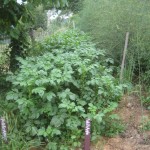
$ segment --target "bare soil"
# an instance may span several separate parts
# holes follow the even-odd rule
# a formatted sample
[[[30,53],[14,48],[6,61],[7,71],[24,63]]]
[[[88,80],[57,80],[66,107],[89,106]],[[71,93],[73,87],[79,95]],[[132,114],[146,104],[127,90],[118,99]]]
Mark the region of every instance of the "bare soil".
[[[150,131],[144,131],[141,129],[143,116],[144,117],[148,117],[150,116],[150,112],[144,108],[143,108],[139,99],[136,95],[127,95],[122,98],[122,101],[121,101],[117,111],[116,112],[122,119],[126,126],[126,129],[124,133],[113,138],[101,138],[99,141],[91,150],[150,150]]]

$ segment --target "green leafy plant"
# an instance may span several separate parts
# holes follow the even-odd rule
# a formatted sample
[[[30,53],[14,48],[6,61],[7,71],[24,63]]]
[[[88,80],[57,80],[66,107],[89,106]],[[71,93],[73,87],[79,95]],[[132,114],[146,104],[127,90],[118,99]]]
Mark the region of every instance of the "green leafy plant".
[[[84,133],[84,126],[86,118],[90,118],[92,121],[92,129],[94,133],[103,135],[102,129],[97,128],[103,121],[107,127],[107,121],[105,121],[107,116],[114,118],[111,114],[116,107],[122,93],[122,85],[119,85],[117,80],[111,75],[112,67],[108,67],[108,62],[111,63],[112,59],[106,59],[104,51],[96,49],[85,34],[77,31],[68,31],[63,33],[54,35],[38,45],[33,49],[38,51],[37,56],[32,56],[25,59],[19,58],[18,59],[21,64],[20,69],[16,73],[11,75],[6,79],[12,83],[12,90],[8,92],[6,98],[9,103],[13,103],[15,104],[14,108],[21,118],[21,126],[24,130],[25,137],[28,141],[34,138],[38,138],[47,144],[47,149],[58,150],[56,149],[67,150],[76,147],[80,147],[81,145],[80,141]],[[42,56],[38,56],[38,54],[43,54]]]
[[[102,129],[102,134],[109,137],[113,137],[120,134],[121,132],[122,134],[125,130],[125,123],[124,125],[120,118],[117,114],[112,114],[110,115],[102,122],[101,127],[103,130]]]

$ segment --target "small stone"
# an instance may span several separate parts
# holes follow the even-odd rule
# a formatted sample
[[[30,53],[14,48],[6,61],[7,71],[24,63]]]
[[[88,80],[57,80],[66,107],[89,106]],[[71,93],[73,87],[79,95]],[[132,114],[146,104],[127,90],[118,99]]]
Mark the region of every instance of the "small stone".
[[[132,108],[132,104],[130,103],[128,103],[127,106],[128,108]]]

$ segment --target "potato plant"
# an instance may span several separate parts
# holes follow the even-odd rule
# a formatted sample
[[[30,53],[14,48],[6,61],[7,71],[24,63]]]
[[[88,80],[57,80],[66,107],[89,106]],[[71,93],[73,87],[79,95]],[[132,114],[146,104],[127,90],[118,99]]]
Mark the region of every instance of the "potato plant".
[[[85,34],[78,31],[69,31],[55,35],[47,39],[42,43],[40,43],[33,48],[38,51],[38,55],[25,58],[27,59],[18,58],[20,64],[20,68],[16,73],[11,75],[6,79],[12,83],[12,90],[8,92],[6,98],[10,104],[13,103],[14,111],[21,117],[20,126],[24,131],[25,137],[29,140],[38,138],[43,142],[47,143],[47,149],[56,150],[68,150],[72,148],[81,146],[81,140],[84,135],[85,118],[90,118],[92,121],[92,136],[101,135],[104,133],[100,127],[101,124],[107,126],[106,117],[112,120],[117,119],[117,117],[113,117],[111,113],[116,107],[122,93],[122,85],[119,85],[116,79],[111,74],[113,68],[107,65],[112,63],[112,59],[106,59],[104,51],[96,49]]]

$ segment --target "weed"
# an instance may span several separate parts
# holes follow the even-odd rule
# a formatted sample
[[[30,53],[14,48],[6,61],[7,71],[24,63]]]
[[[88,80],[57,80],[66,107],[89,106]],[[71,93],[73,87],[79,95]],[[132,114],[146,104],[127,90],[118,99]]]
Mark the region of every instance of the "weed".
[[[144,116],[141,121],[140,130],[145,131],[150,131],[150,118],[149,120],[148,116]]]

